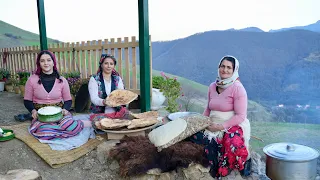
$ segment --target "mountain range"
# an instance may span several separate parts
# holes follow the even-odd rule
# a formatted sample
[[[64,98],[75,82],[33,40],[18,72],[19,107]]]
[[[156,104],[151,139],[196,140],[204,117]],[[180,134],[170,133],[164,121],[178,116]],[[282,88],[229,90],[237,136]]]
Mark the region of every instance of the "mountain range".
[[[221,31],[211,31],[195,34],[188,37],[170,41],[158,42],[152,42],[153,69],[170,73],[189,79],[207,86],[215,80],[217,75],[218,63],[222,56],[227,55],[232,55],[238,58],[240,62],[240,79],[247,91],[249,99],[262,103],[271,104],[301,104],[306,103],[320,105],[320,94],[318,91],[320,84],[320,21],[310,25],[287,28],[265,32],[258,28],[254,27],[250,27],[238,30],[232,29]],[[35,45],[40,41],[37,35],[15,27],[0,20],[0,47],[9,47],[21,45]],[[49,42],[58,42],[58,40],[49,39]]]

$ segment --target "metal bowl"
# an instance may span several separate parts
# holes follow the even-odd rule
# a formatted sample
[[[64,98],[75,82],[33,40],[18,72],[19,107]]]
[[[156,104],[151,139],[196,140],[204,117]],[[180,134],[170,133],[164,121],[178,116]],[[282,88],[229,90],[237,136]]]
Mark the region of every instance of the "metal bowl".
[[[171,121],[181,117],[189,116],[194,115],[201,115],[200,113],[194,112],[174,112],[176,113],[172,113],[168,115],[168,119],[171,120]]]

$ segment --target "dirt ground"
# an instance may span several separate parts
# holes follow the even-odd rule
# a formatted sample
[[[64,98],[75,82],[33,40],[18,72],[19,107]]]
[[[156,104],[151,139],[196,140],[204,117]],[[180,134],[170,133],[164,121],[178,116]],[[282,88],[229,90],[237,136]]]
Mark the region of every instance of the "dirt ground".
[[[59,180],[64,179],[73,180],[84,179],[82,180],[92,179],[96,180],[103,179],[121,179],[118,175],[118,165],[113,162],[107,162],[102,163],[99,160],[99,153],[96,149],[75,161],[61,168],[55,169],[52,168],[44,161],[31,149],[21,141],[17,139],[15,139],[5,142],[0,142],[0,174],[5,174],[7,171],[15,169],[29,169],[38,171],[44,180]],[[19,95],[12,93],[0,92],[0,126],[12,125],[20,123],[14,120],[13,116],[20,113],[28,113],[23,104],[23,98]],[[320,175],[320,160],[319,158],[317,171]]]
[[[117,174],[117,171],[110,169],[117,169],[111,167],[115,165],[109,162],[101,164],[97,157],[97,148],[74,162],[62,167],[63,168],[53,169],[44,161],[31,149],[25,144],[21,140],[15,139],[8,141],[4,142],[0,142],[0,174],[5,174],[7,171],[15,169],[29,169],[33,170],[38,171],[44,180],[59,180],[64,179],[73,180],[84,179],[82,180],[93,179],[120,179]],[[17,124],[20,123],[14,120],[13,116],[20,113],[28,113],[23,104],[23,100],[21,96],[13,93],[0,92],[0,126]]]

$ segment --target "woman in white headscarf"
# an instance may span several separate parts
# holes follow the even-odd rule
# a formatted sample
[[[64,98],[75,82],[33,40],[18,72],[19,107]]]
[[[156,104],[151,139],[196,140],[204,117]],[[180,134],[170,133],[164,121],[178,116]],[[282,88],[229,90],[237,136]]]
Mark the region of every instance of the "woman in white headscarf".
[[[194,135],[191,139],[192,140],[197,143],[206,144],[205,152],[211,165],[211,175],[220,177],[222,176],[226,176],[234,169],[239,170],[242,175],[246,176],[250,174],[251,160],[249,156],[250,123],[247,118],[247,94],[244,87],[240,81],[238,72],[239,68],[239,62],[234,56],[226,56],[221,59],[218,68],[218,76],[215,82],[214,82],[209,86],[208,95],[208,103],[204,112],[203,115],[210,117],[213,123],[203,133],[201,132]]]

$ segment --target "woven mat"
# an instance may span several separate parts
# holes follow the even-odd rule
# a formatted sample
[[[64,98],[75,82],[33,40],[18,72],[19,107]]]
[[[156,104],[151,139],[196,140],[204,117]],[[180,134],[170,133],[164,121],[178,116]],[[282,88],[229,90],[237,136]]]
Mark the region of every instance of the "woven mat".
[[[3,128],[13,130],[17,139],[19,139],[25,143],[32,149],[46,162],[53,168],[58,168],[76,160],[94,149],[101,143],[102,143],[104,138],[99,136],[98,135],[96,139],[89,139],[89,141],[85,144],[75,149],[70,150],[66,151],[58,151],[52,150],[48,144],[45,144],[41,143],[28,132],[28,128],[30,125],[30,123],[24,123],[20,124],[11,126],[3,126]]]

